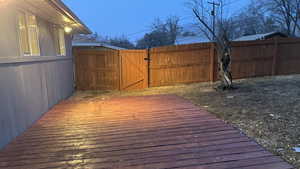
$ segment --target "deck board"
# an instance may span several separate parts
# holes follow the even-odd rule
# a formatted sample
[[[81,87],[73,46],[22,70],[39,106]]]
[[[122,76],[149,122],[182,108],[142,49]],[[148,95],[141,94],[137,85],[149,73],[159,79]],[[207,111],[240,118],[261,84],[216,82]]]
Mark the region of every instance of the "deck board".
[[[47,113],[22,135],[18,137],[10,144],[0,151],[0,168],[10,169],[61,168],[125,168],[132,169],[175,168],[198,169],[227,169],[231,168],[242,169],[291,169],[294,168],[280,158],[268,152],[238,130],[207,112],[198,108],[188,101],[173,95],[159,95],[157,96],[128,97],[106,100],[68,100],[59,104]]]

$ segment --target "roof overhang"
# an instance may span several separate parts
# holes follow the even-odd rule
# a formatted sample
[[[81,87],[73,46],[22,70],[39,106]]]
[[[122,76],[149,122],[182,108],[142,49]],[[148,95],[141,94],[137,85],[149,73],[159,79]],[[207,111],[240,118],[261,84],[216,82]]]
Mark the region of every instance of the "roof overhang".
[[[71,27],[73,29],[73,33],[78,34],[91,34],[92,32],[71,10],[60,0],[19,0],[17,1],[15,0],[16,3],[15,3],[18,8],[22,8],[23,9],[28,10],[38,16],[48,21],[58,25]]]
[[[91,34],[92,32],[76,15],[60,0],[47,0],[50,5],[63,15],[71,20],[76,24],[78,30],[79,28],[80,32],[80,33],[85,34]]]

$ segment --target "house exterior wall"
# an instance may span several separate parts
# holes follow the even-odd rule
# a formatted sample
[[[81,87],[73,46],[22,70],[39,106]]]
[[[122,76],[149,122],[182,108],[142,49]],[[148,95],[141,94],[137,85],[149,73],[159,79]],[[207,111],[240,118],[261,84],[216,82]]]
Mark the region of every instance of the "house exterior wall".
[[[17,11],[12,9],[0,10],[0,30],[1,34],[0,39],[0,149],[23,132],[29,127],[54,105],[71,95],[73,91],[73,60],[71,48],[71,35],[66,35],[66,56],[56,56],[53,38],[52,24],[42,19],[37,16],[39,28],[39,37],[41,56],[20,56],[17,20]]]
[[[14,56],[19,56],[19,47],[15,44],[18,44],[18,40],[16,32],[17,32],[17,24],[16,26],[17,21],[16,14],[16,10],[14,10],[6,8],[2,8],[0,11],[0,33],[1,31],[0,42],[1,46],[0,53],[0,59],[1,57]]]

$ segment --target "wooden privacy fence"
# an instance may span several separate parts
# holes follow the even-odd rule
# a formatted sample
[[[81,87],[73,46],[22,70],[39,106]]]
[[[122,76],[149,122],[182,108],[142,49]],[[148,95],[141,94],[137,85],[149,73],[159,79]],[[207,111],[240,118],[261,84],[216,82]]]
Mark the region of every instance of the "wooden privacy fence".
[[[175,46],[170,46],[158,48],[154,48],[150,50],[150,86],[159,86],[172,85],[176,84],[183,83],[204,82],[213,81],[213,77],[211,72],[213,72],[214,64],[214,59],[213,55],[214,51],[213,48],[212,43],[204,43],[202,44],[185,45]]]
[[[111,50],[83,49],[75,48],[76,85],[78,90],[124,90],[141,89],[149,87],[153,87],[178,84],[182,83],[205,82],[213,82],[217,80],[218,76],[218,69],[217,58],[213,43],[195,44],[155,48],[148,50]],[[294,74],[300,73],[300,39],[276,39],[274,40],[235,42],[232,43],[232,70],[233,78],[236,79],[255,77]]]
[[[74,49],[75,59],[75,71],[76,85],[79,90],[100,90],[105,89],[110,90],[119,89],[120,83],[119,84],[120,74],[120,64],[119,51],[113,50],[103,50],[81,49]]]
[[[232,71],[234,79],[253,77],[269,76],[274,75],[279,75],[296,74],[300,73],[300,66],[299,68],[300,60],[300,39],[276,39],[274,40],[259,41],[247,42],[241,42],[233,43],[232,64]]]
[[[140,89],[147,88],[148,86],[148,65],[147,60],[144,59],[147,58],[147,51],[145,50],[120,50],[119,53],[120,63],[119,61],[120,69],[120,84],[119,89],[122,90],[127,90]]]
[[[74,49],[75,59],[75,71],[76,85],[77,89],[82,90],[126,90],[148,88],[148,70],[147,61],[144,59],[148,51],[142,50],[108,50],[86,49],[81,49],[77,48],[79,49]]]

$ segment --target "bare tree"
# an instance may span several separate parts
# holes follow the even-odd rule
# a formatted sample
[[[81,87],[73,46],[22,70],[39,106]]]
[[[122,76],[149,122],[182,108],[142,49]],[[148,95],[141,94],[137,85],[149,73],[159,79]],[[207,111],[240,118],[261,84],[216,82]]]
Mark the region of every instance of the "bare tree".
[[[248,35],[258,34],[267,33],[275,31],[281,31],[280,27],[277,23],[274,17],[270,16],[267,10],[263,8],[262,4],[255,3],[251,3],[241,12],[236,15],[231,17],[233,21],[234,26],[232,29],[234,37],[235,38],[237,38],[241,36]]]
[[[145,34],[144,37],[137,42],[137,48],[148,48],[162,46],[170,45],[174,45],[177,37],[182,32],[182,28],[180,25],[179,21],[180,21],[179,17],[175,16],[171,16],[166,19],[167,20],[162,21],[162,20],[158,18],[152,23],[151,28],[151,32]]]
[[[218,86],[224,90],[227,89],[232,89],[233,87],[232,77],[230,68],[231,62],[231,45],[229,40],[230,34],[230,21],[224,17],[224,10],[225,4],[223,0],[219,0],[219,5],[218,9],[211,11],[208,6],[207,1],[201,0],[190,0],[188,4],[191,9],[192,9],[194,17],[195,17],[199,24],[199,28],[202,32],[209,40],[214,41],[218,57],[218,69],[219,79],[221,82],[221,86]],[[216,22],[211,18],[215,18],[217,22]],[[215,27],[215,23],[218,25]]]
[[[115,46],[122,48],[129,49],[134,49],[135,47],[135,45],[127,38],[129,37],[123,36],[119,36],[121,37],[117,37],[111,38],[108,40],[103,43],[105,43],[110,45]]]
[[[181,34],[182,30],[182,26],[181,28],[179,21],[180,23],[180,18],[176,16],[169,16],[171,17],[167,18],[165,25],[166,26],[169,33],[170,41],[171,41],[173,45],[174,44],[178,35]]]
[[[284,29],[285,29],[287,34],[291,36],[296,36],[296,32],[300,30],[300,0],[263,0],[265,1],[260,1],[268,10],[271,16],[275,18],[279,25],[284,25]]]

